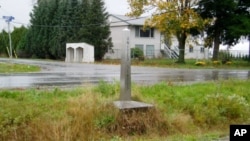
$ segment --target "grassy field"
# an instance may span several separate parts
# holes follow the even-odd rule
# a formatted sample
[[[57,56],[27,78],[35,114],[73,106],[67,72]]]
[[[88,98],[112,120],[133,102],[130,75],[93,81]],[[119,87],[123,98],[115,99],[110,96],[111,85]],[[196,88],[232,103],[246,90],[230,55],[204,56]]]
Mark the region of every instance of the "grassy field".
[[[132,65],[139,66],[147,66],[160,67],[179,68],[199,69],[211,69],[215,68],[222,69],[249,69],[250,67],[250,62],[237,60],[232,61],[226,64],[222,64],[222,62],[218,61],[214,62],[210,60],[203,60],[187,59],[185,63],[186,64],[179,64],[175,63],[176,61],[177,60],[167,59],[145,59],[144,61],[140,61],[135,59],[134,58],[131,62]],[[120,60],[108,59],[96,63],[109,64],[120,64]]]
[[[118,110],[111,103],[119,98],[119,83],[110,84],[100,81],[97,86],[81,87],[69,90],[63,90],[56,88],[52,90],[39,90],[35,89],[19,90],[0,90],[0,141],[7,141],[11,140],[20,141],[54,141],[101,140],[121,141],[125,140],[150,141],[160,141],[164,140],[175,141],[209,141],[229,134],[229,125],[234,123],[241,124],[250,123],[250,111],[249,107],[250,101],[250,93],[249,88],[250,84],[250,80],[229,80],[225,81],[219,81],[187,85],[175,85],[171,83],[160,83],[150,86],[144,86],[132,85],[132,99],[153,104],[154,108],[144,111],[139,112],[135,111],[127,112],[122,112]]]
[[[29,65],[18,64],[10,63],[4,63],[0,62],[0,73],[9,73],[24,72],[33,72],[38,71],[41,69],[37,66]]]

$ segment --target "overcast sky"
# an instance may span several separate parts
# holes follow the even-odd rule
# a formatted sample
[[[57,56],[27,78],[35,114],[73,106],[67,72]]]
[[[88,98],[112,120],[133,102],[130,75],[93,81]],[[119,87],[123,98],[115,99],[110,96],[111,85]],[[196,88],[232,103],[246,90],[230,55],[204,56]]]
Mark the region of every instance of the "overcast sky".
[[[2,30],[3,28],[7,30],[8,28],[7,24],[3,18],[1,17],[6,16],[11,16],[15,17],[15,20],[12,20],[15,22],[11,23],[12,28],[14,26],[28,25],[29,24],[29,20],[30,18],[29,13],[32,12],[33,4],[33,2],[36,0],[0,0],[0,29]],[[123,15],[128,12],[128,7],[127,0],[104,0],[107,10],[110,14],[118,14]]]
[[[29,23],[30,16],[29,15],[31,11],[32,13],[33,4],[35,0],[0,0],[0,30],[4,29],[8,30],[8,26],[4,19],[1,17],[6,16],[11,16],[15,17],[15,19],[11,24],[11,28],[13,28],[13,26],[19,27],[22,25],[28,25]],[[129,12],[127,0],[104,0],[107,11],[108,12],[111,14],[116,14],[123,15]],[[248,43],[244,42],[244,45],[240,45],[243,46],[245,47],[243,48],[248,50]],[[235,49],[240,49],[236,47]]]

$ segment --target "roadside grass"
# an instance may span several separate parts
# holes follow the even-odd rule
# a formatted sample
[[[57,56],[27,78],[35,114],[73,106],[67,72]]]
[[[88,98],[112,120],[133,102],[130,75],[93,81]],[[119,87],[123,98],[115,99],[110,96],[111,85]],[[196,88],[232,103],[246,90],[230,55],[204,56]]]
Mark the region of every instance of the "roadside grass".
[[[131,64],[135,66],[146,66],[161,67],[178,68],[197,69],[211,69],[215,68],[222,69],[246,69],[250,68],[250,63],[246,61],[234,60],[229,63],[223,64],[222,65],[221,61],[216,61],[219,63],[214,63],[213,61],[209,60],[203,60],[187,59],[185,60],[185,64],[179,64],[175,62],[178,60],[166,59],[146,59],[143,61],[137,60],[139,59],[132,59]],[[95,63],[108,64],[116,64],[114,65],[120,64],[120,60],[118,59],[108,59]],[[205,65],[196,65],[200,63]]]
[[[33,72],[40,71],[40,68],[38,66],[28,65],[21,64],[7,63],[0,62],[0,73],[10,73],[25,72]]]
[[[153,104],[155,107],[147,111],[137,112],[138,111],[126,112],[121,112],[114,107],[112,102],[118,99],[119,95],[119,83],[110,84],[102,81],[97,86],[81,87],[68,90],[63,90],[56,88],[52,90],[39,90],[35,89],[19,90],[0,90],[0,140],[5,141],[11,140],[20,141],[41,140],[45,141],[50,140],[56,141],[69,140],[102,140],[121,141],[125,140],[152,141],[159,141],[163,140],[176,141],[189,141],[212,140],[229,135],[229,124],[242,124],[250,122],[250,111],[249,107],[250,101],[250,93],[249,88],[250,84],[250,80],[222,80],[218,81],[187,85],[176,85],[164,82],[153,85],[147,86],[132,85],[132,99]]]

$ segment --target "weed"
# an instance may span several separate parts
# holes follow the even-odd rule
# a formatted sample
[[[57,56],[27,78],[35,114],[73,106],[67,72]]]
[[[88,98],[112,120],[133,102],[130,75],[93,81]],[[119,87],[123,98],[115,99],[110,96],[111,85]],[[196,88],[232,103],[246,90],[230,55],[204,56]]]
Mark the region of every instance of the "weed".
[[[117,81],[115,84],[111,84],[106,82],[102,80],[100,82],[99,80],[98,86],[96,88],[96,92],[99,92],[102,96],[107,97],[113,96],[119,92],[119,86]]]
[[[113,106],[112,101],[118,97],[119,91],[119,84],[110,84],[103,82],[99,86],[81,89],[63,90],[56,88],[53,90],[38,90],[32,89],[26,90],[0,91],[0,140],[4,141],[13,140],[17,141],[28,140],[51,140],[55,141],[68,140],[112,140],[116,141],[127,140],[168,140],[172,141],[185,140],[214,140],[221,136],[228,134],[229,124],[239,124],[248,123],[250,115],[249,107],[250,101],[249,80],[229,80],[225,81],[220,81],[187,85],[176,85],[162,82],[158,84],[144,86],[132,85],[132,97],[145,102],[154,104],[154,108],[140,111],[135,110],[125,111],[120,111]]]

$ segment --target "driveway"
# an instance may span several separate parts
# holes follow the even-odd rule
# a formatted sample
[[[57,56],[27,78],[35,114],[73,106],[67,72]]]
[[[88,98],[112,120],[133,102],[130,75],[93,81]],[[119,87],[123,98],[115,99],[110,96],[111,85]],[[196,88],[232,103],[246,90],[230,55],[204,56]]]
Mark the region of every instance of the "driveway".
[[[0,74],[0,88],[17,88],[40,87],[48,87],[52,86],[61,87],[68,87],[85,85],[92,84],[97,84],[101,80],[111,82],[119,81],[120,77],[120,65],[109,65],[95,64],[73,63],[68,63],[56,61],[35,60],[19,59],[12,59],[12,60],[0,58],[0,62],[17,63],[35,65],[39,66],[43,69],[40,72],[26,73]],[[212,69],[178,69],[168,68],[148,67],[144,67],[132,66],[131,71],[132,77],[132,81],[139,84],[152,84],[163,81],[166,82],[184,82],[191,83],[208,81],[222,79],[250,79],[250,70],[234,70]]]

